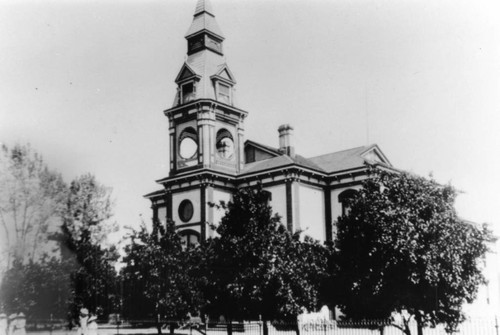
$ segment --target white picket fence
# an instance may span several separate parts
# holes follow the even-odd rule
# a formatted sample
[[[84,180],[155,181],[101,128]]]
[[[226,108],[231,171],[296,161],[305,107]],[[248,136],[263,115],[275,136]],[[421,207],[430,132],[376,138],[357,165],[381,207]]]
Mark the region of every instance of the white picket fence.
[[[327,320],[315,320],[313,321],[299,322],[300,335],[403,335],[402,331],[388,322],[375,321],[371,320],[359,322],[339,322]],[[468,320],[461,324],[455,335],[500,335],[498,320],[494,318]],[[101,324],[96,335],[136,335],[157,334],[156,328],[149,326],[137,328],[123,325],[107,325]],[[199,324],[195,327],[185,327],[175,330],[175,335],[227,335],[227,324],[218,323],[214,325]],[[233,335],[264,335],[264,324],[260,321],[249,321],[241,323],[233,323]],[[268,322],[269,335],[296,335],[297,324],[290,324],[274,322]],[[52,329],[32,330],[27,331],[27,335],[76,335],[76,329],[71,330],[54,327]],[[423,335],[450,335],[441,324],[434,328],[428,327],[423,328]],[[417,334],[417,325],[413,322],[410,326],[413,335]],[[167,321],[161,333],[168,335],[169,331]],[[150,326],[155,320],[147,320]]]

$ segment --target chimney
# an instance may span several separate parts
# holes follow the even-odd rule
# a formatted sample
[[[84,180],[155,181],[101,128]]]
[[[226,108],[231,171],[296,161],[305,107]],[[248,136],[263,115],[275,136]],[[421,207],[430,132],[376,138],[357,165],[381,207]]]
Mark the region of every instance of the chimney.
[[[279,135],[279,151],[291,157],[295,157],[295,150],[293,144],[293,127],[288,124],[283,124],[285,125],[281,125],[278,129]]]

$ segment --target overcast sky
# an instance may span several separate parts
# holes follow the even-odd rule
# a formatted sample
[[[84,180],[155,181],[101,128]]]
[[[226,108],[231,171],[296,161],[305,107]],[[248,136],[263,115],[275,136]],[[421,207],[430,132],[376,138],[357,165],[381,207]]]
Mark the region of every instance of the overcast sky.
[[[276,0],[270,1],[212,0],[216,18],[226,38],[224,48],[229,66],[236,78],[238,107],[247,110],[246,137],[268,145],[278,146],[278,126],[286,122],[295,126],[296,152],[308,157],[376,142],[395,167],[426,175],[431,172],[438,181],[451,183],[464,192],[456,203],[460,215],[470,220],[500,225],[500,3],[496,0],[463,1],[339,0]],[[137,225],[141,213],[148,221],[151,216],[148,201],[141,196],[160,188],[154,181],[168,175],[168,126],[163,111],[172,105],[175,92],[174,80],[183,63],[186,53],[185,34],[192,20],[196,0],[156,1],[105,0],[93,1],[4,1],[0,2],[0,142],[11,146],[15,143],[28,143],[43,156],[50,167],[61,172],[67,181],[86,172],[94,174],[100,182],[113,188],[116,218],[121,225]]]

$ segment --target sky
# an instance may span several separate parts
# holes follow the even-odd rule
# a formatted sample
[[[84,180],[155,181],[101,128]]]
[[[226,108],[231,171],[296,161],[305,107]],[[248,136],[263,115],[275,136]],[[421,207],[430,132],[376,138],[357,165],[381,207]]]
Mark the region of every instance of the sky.
[[[372,143],[377,143],[395,167],[426,176],[431,173],[437,181],[452,184],[463,192],[457,200],[457,210],[462,217],[478,223],[489,222],[500,236],[500,172],[500,3],[495,0],[462,1],[458,0],[425,1],[407,0],[211,0],[216,18],[225,36],[224,49],[227,62],[237,81],[236,105],[250,113],[245,123],[245,137],[271,146],[278,146],[278,126],[287,122],[294,126],[296,153],[309,157]],[[112,188],[115,201],[115,220],[122,226],[135,226],[151,217],[150,203],[142,195],[161,188],[154,181],[168,175],[168,123],[163,111],[172,106],[176,88],[174,81],[185,59],[187,46],[184,36],[192,21],[196,0],[80,0],[70,1],[0,0],[0,142],[9,146],[19,143],[28,143],[43,156],[50,168],[61,172],[67,182],[89,171],[102,183]]]

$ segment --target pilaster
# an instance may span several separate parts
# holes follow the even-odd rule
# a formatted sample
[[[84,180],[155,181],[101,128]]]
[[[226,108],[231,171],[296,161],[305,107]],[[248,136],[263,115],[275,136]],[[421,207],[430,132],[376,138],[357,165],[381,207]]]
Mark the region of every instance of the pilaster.
[[[201,215],[200,219],[201,241],[205,241],[206,239],[206,223],[207,211],[206,190],[206,184],[202,184],[200,188],[200,205]]]
[[[210,167],[212,163],[212,149],[214,141],[213,136],[213,129],[215,126],[215,114],[213,110],[213,106],[207,106],[199,103],[198,108],[197,125],[198,123],[199,141],[198,152],[199,162],[206,168]]]
[[[243,170],[244,166],[244,135],[244,117],[242,116],[239,121],[237,127],[237,150],[236,154],[237,170],[238,172],[242,170]]]
[[[169,133],[170,153],[170,174],[175,173],[176,169],[176,157],[177,153],[176,146],[176,135],[175,126],[173,121],[170,117],[169,120]]]
[[[165,198],[166,204],[167,220],[167,224],[173,220],[173,212],[172,198],[172,194],[170,189],[167,189],[166,192]]]
[[[324,195],[325,217],[325,230],[326,241],[332,241],[332,213],[331,194],[331,190],[327,188],[324,188]]]

